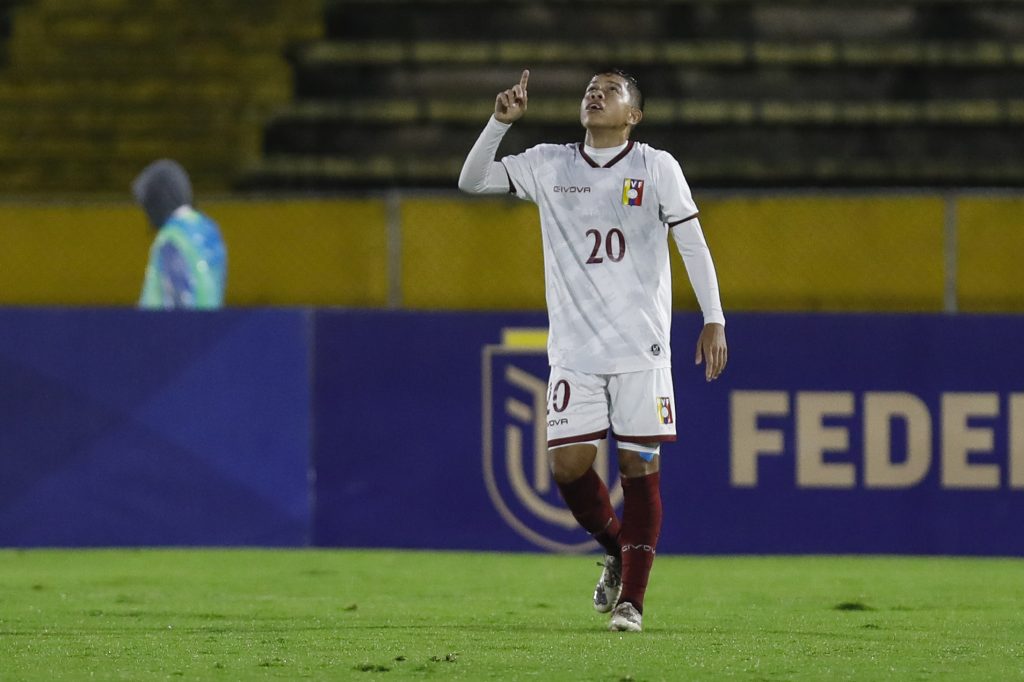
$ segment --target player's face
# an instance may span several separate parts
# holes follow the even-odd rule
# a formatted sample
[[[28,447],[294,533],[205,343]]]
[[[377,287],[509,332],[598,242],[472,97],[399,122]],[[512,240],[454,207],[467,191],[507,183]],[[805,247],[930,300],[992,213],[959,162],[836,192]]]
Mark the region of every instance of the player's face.
[[[632,105],[625,79],[620,76],[612,74],[601,74],[594,76],[588,85],[581,103],[580,116],[582,125],[589,130],[593,128],[620,128],[638,124],[642,113]]]

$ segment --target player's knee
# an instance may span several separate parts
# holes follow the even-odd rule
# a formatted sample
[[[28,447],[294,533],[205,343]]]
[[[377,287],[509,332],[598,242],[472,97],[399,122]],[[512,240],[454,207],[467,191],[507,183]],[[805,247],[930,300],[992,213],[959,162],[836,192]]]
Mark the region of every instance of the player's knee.
[[[549,458],[553,477],[557,483],[562,484],[569,483],[576,480],[585,474],[593,465],[596,454],[596,445],[584,444],[576,444],[571,446],[549,449]]]
[[[552,473],[553,477],[557,483],[562,484],[570,483],[578,478],[583,472],[577,473],[578,469],[558,460],[552,460],[551,465]]]
[[[659,471],[659,462],[660,444],[631,444],[619,444],[619,454],[618,458],[620,474],[625,477],[636,477],[645,476]]]

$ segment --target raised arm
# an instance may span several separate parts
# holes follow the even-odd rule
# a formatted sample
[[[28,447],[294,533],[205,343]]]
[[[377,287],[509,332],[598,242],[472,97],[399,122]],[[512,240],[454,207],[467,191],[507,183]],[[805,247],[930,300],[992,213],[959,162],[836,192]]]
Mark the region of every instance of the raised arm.
[[[494,159],[502,138],[512,123],[522,117],[527,107],[527,86],[529,71],[524,69],[519,83],[496,96],[494,113],[466,158],[458,182],[458,187],[464,192],[481,194],[498,193],[508,193],[510,189],[509,178],[503,165]]]

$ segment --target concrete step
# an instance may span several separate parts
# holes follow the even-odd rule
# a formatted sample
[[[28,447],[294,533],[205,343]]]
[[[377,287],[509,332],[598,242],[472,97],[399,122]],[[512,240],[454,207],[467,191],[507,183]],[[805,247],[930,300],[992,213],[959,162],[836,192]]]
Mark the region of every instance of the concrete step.
[[[990,186],[1020,186],[1024,181],[1024,164],[1013,158],[1004,158],[973,167],[966,167],[960,159],[941,159],[870,157],[844,159],[841,163],[831,156],[779,161],[751,154],[738,154],[728,157],[684,162],[683,167],[692,186],[707,189],[718,187],[790,187],[803,185],[844,187],[911,186],[963,186],[981,181]],[[451,189],[455,187],[464,157],[452,155],[401,159],[385,155],[365,156],[277,156],[268,158],[242,172],[235,186],[244,190],[346,190],[396,185]]]
[[[999,100],[995,99],[895,100],[775,100],[771,99],[689,100],[650,99],[646,102],[643,129],[659,127],[717,125],[835,127],[885,126],[1024,127],[1024,98]],[[493,112],[493,102],[480,98],[470,99],[421,99],[322,101],[303,101],[280,110],[267,119],[267,130],[342,129],[369,126],[377,128],[418,128],[434,124],[453,124],[475,128],[483,125]],[[580,101],[576,98],[532,101],[520,126],[576,123]]]
[[[908,44],[872,52],[865,46],[819,44],[820,51],[811,46],[746,48],[739,42],[688,46],[686,55],[667,46],[647,53],[647,61],[621,61],[637,76],[647,97],[768,97],[790,99],[825,96],[839,98],[1009,97],[1024,90],[1024,44],[976,44],[969,48],[956,44]],[[452,96],[493,93],[516,82],[523,67],[531,68],[531,98],[554,96],[580,96],[595,67],[586,61],[547,61],[524,58],[520,61],[492,61],[476,44],[460,62],[430,62],[423,44],[377,45],[382,54],[347,64],[346,58],[362,59],[347,48],[337,54],[320,43],[296,52],[295,91],[303,98],[329,98],[336,93],[358,92],[362,96]],[[829,60],[810,58],[829,54]],[[420,62],[412,55],[418,54],[426,60]]]
[[[851,37],[885,39],[907,37],[961,35],[1001,38],[1024,37],[1024,6],[1017,0],[975,0],[957,3],[939,0],[834,0],[815,4],[804,0],[777,0],[770,3],[756,0],[633,0],[621,3],[611,0],[564,0],[553,2],[519,0],[497,3],[460,0],[338,0],[328,3],[326,14],[328,36],[343,38],[391,38],[409,36],[424,39],[470,39],[482,35],[509,38],[563,38],[568,33],[579,38],[590,35],[613,36],[626,30],[635,41],[654,43],[668,39],[730,37],[740,35],[755,35],[786,40],[814,37]]]
[[[632,41],[583,42],[576,40],[439,41],[435,40],[322,40],[305,45],[296,51],[297,68],[344,68],[361,65],[407,66],[413,64],[521,64],[525,65],[619,63],[632,65],[723,66],[867,67],[916,65],[943,68],[1018,66],[1024,64],[1024,40],[1017,41],[997,40],[828,40],[784,41],[731,39],[682,41],[674,40],[647,43]]]
[[[240,103],[262,104],[286,101],[291,93],[287,84],[273,81],[258,83],[221,79],[194,80],[186,89],[181,81],[154,77],[150,75],[131,81],[115,78],[68,79],[64,78],[42,79],[20,75],[0,84],[0,105],[15,105],[26,109],[52,107],[78,108],[94,106],[111,109],[130,109],[135,107],[162,106],[173,108],[205,107],[212,110],[229,108]]]

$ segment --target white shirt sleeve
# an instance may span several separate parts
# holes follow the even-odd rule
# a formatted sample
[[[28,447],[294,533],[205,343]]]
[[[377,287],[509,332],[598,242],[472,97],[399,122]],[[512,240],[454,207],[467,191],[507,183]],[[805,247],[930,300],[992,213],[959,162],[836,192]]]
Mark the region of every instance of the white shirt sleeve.
[[[714,323],[725,324],[725,318],[720,299],[719,289],[715,267],[698,219],[695,217],[684,222],[674,225],[670,230],[680,253],[690,281],[703,314],[705,324]]]
[[[703,314],[705,324],[714,323],[725,324],[725,317],[721,302],[715,267],[697,216],[698,210],[679,164],[670,154],[664,153],[655,158],[652,175],[659,193],[661,219],[667,224],[682,258],[689,279]]]
[[[488,194],[510,193],[512,188],[508,174],[504,165],[495,160],[497,149],[504,135],[511,125],[499,122],[492,116],[466,158],[458,182],[459,189],[467,193]]]
[[[535,202],[539,193],[535,169],[545,162],[544,150],[551,148],[555,145],[537,145],[519,154],[506,156],[501,159],[501,164],[505,170],[510,184],[509,189],[517,198]]]
[[[666,152],[658,152],[652,165],[652,180],[658,189],[659,199],[659,207],[661,220],[671,226],[689,220],[697,216],[699,212],[694,200],[690,189],[679,164],[673,156]]]

